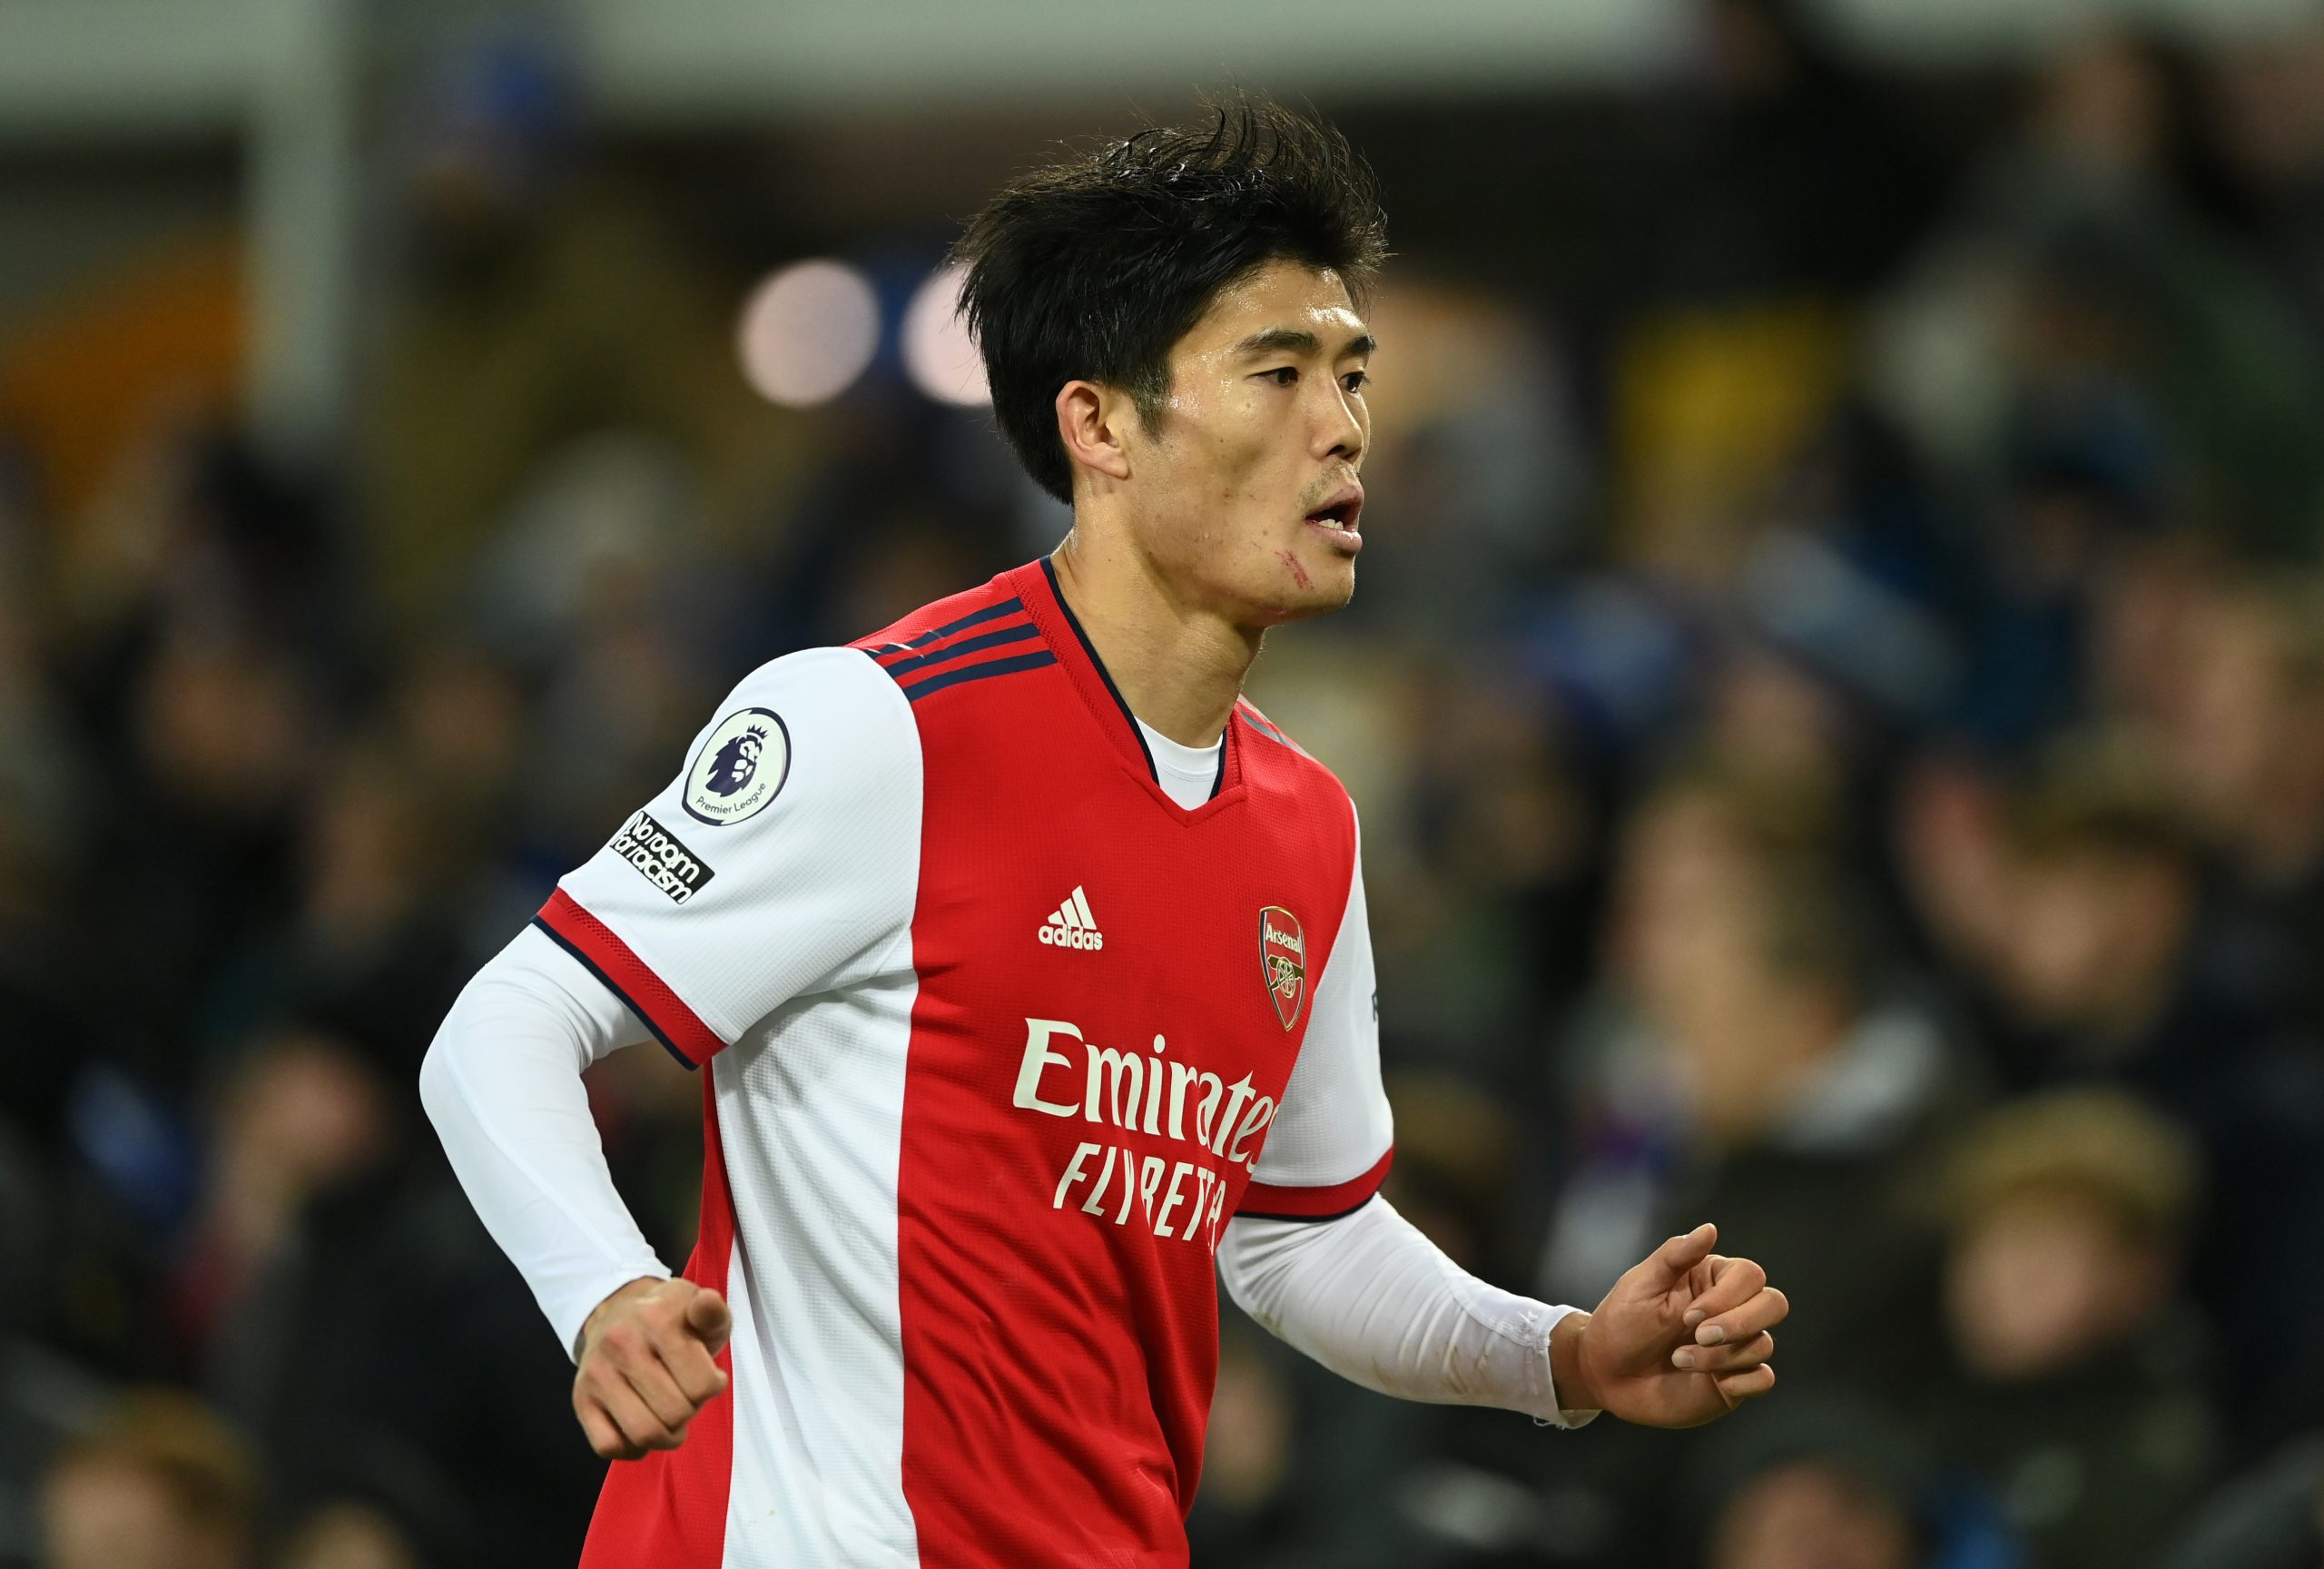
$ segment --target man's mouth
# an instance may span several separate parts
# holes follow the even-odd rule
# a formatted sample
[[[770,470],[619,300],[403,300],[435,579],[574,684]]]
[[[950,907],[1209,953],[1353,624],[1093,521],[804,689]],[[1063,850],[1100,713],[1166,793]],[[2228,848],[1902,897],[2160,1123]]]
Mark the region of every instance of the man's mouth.
[[[1311,525],[1354,536],[1359,530],[1364,494],[1361,485],[1351,482],[1332,493],[1322,505],[1306,514],[1305,521]]]

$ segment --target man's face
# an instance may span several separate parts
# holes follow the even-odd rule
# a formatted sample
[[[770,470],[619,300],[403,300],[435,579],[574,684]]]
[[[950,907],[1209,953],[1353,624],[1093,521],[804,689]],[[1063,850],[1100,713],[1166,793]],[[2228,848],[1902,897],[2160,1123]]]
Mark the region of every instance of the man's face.
[[[1338,609],[1353,594],[1362,492],[1356,477],[1369,443],[1370,418],[1363,393],[1373,341],[1338,275],[1277,260],[1226,289],[1170,352],[1168,392],[1156,429],[1134,423],[1126,437],[1137,543],[1165,585],[1186,607],[1223,614],[1239,626],[1262,627]]]

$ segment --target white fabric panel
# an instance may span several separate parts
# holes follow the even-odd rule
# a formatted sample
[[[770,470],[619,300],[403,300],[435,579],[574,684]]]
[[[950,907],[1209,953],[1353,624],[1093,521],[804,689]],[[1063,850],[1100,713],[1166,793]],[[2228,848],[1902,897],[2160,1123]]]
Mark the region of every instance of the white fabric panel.
[[[1379,1197],[1347,1216],[1319,1223],[1236,1218],[1226,1227],[1217,1254],[1221,1275],[1233,1299],[1260,1326],[1335,1373],[1376,1392],[1416,1401],[1516,1409],[1559,1426],[1581,1426],[1597,1413],[1561,1410],[1551,1376],[1548,1340],[1555,1325],[1574,1311],[1499,1290],[1462,1270]]]
[[[538,929],[528,927],[470,981],[440,1026],[419,1072],[420,1097],[462,1186],[496,1241],[517,1266],[570,1357],[586,1317],[614,1290],[637,1278],[668,1278],[613,1186],[580,1074],[589,1064],[615,1050],[650,1038],[623,1002]]]
[[[901,1569],[918,1563],[916,1533],[902,1490],[903,1370],[896,1222],[906,1061],[916,987],[908,928],[869,962],[870,978],[782,1006],[746,1040],[714,1061],[715,1097],[740,1242],[730,1283],[740,1300],[734,1342],[735,1436],[725,1563],[729,1569],[803,1569],[827,1564]],[[913,889],[888,889],[909,911]],[[904,825],[909,843],[918,844],[918,821]]]
[[[1364,896],[1359,826],[1352,883],[1341,927],[1321,977],[1315,980],[1309,1027],[1254,1174],[1257,1183],[1284,1187],[1327,1187],[1352,1180],[1370,1169],[1387,1152],[1393,1139],[1393,1116],[1381,1081],[1374,966]]]
[[[820,647],[789,655],[761,666],[737,686],[692,745],[678,775],[645,810],[712,874],[681,903],[616,851],[611,843],[560,883],[567,893],[617,936],[725,1042],[732,1043],[790,998],[846,984],[851,968],[882,951],[910,915],[910,891],[916,885],[921,784],[918,733],[908,701],[889,676],[860,650]],[[786,774],[769,803],[751,815],[724,824],[699,820],[688,812],[689,774],[698,775],[705,745],[733,715],[755,707],[780,716]]]
[[[1217,780],[1223,738],[1206,747],[1188,747],[1158,732],[1141,719],[1137,721],[1155,766],[1157,784],[1182,808],[1192,810],[1211,799]]]
[[[917,1564],[916,1534],[901,1489],[902,1363],[895,1223],[905,1067],[915,989],[910,929],[919,873],[921,787],[918,730],[905,698],[862,653],[830,648],[788,656],[754,673],[720,710],[773,709],[790,734],[790,776],[763,811],[722,828],[684,814],[685,774],[646,809],[713,873],[682,904],[608,847],[563,885],[732,1045],[710,1067],[737,1239],[727,1280],[734,1308],[734,1453],[725,1563],[731,1566]],[[613,1288],[640,1276],[665,1276],[613,1189],[578,1073],[598,1055],[650,1037],[621,1001],[543,933],[529,929],[471,983],[440,1032],[423,1071],[423,1094],[473,1202],[527,1278],[569,1350],[583,1319]]]

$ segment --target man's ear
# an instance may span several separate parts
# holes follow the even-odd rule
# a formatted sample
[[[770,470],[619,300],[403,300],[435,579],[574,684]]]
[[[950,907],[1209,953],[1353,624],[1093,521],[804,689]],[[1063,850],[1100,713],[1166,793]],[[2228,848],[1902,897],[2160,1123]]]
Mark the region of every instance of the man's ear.
[[[1128,451],[1123,439],[1128,421],[1136,418],[1131,400],[1121,392],[1084,379],[1066,382],[1054,400],[1059,437],[1072,463],[1115,480],[1127,480],[1130,471]]]

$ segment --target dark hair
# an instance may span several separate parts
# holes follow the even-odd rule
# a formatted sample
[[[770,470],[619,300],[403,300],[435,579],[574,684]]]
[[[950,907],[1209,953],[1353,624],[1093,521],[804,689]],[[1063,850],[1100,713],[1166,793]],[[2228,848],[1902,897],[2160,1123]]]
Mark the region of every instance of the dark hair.
[[[1270,102],[1238,94],[1208,104],[1209,120],[1192,128],[1150,126],[1059,165],[1032,172],[1006,185],[972,220],[951,255],[968,266],[961,307],[982,355],[998,425],[1029,472],[1051,496],[1071,501],[1070,463],[1056,429],[1053,400],[1066,381],[1083,378],[1128,390],[1147,429],[1156,428],[1168,388],[1168,354],[1221,290],[1275,259],[1336,271],[1360,306],[1388,251],[1374,174],[1338,131]]]

